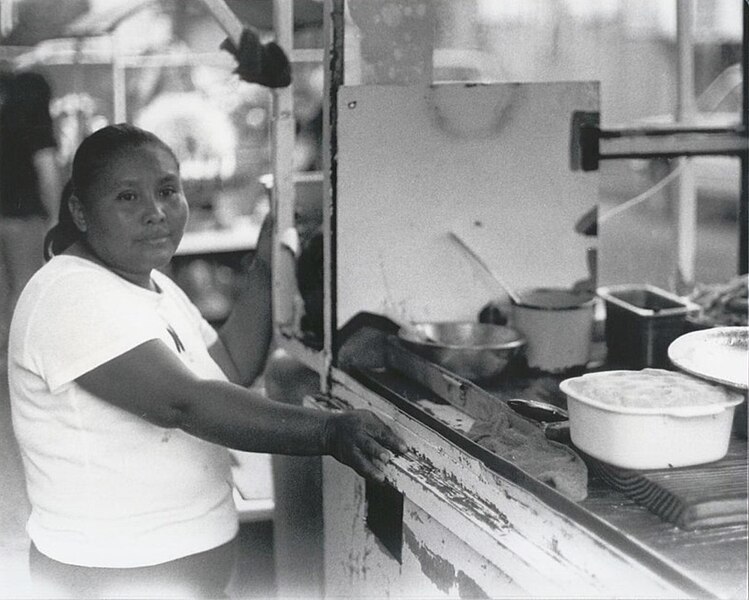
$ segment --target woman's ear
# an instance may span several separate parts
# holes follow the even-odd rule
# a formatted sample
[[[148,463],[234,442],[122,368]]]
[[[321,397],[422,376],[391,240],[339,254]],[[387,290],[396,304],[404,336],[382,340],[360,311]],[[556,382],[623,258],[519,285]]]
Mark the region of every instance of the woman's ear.
[[[87,226],[83,206],[80,200],[75,194],[71,194],[68,200],[68,208],[71,214],[73,222],[79,231],[83,232],[87,231]]]

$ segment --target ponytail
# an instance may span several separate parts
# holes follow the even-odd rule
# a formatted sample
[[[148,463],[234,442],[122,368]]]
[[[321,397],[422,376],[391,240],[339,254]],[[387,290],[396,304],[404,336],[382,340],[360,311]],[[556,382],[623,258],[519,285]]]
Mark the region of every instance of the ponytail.
[[[65,185],[61,194],[58,218],[58,223],[48,231],[44,239],[43,248],[44,260],[48,261],[53,257],[60,254],[71,245],[81,238],[81,233],[74,223],[71,213],[69,209],[68,202],[73,193],[74,188],[72,179],[69,179]]]

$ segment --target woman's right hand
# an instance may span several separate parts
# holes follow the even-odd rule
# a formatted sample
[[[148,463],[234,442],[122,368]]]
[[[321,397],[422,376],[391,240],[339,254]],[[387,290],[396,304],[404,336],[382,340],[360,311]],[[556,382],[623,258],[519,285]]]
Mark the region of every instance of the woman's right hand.
[[[364,477],[381,482],[385,480],[384,467],[394,454],[402,454],[407,451],[407,447],[401,438],[369,410],[350,410],[348,411],[332,413],[327,422],[325,433],[325,444],[326,452]]]

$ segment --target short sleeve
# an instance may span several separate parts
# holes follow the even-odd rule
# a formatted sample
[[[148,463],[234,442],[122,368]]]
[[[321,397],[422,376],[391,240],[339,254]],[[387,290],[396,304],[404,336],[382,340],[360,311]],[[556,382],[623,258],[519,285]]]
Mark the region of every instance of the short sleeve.
[[[42,377],[53,392],[84,374],[147,341],[159,338],[163,325],[147,297],[132,290],[115,276],[105,272],[86,269],[71,272],[51,282],[40,296],[31,314],[25,336],[24,351],[25,359]]]

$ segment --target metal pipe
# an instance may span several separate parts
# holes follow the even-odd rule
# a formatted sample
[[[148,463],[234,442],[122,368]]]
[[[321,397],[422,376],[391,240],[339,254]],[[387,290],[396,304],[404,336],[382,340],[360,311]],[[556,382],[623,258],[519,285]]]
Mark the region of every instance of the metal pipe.
[[[721,131],[694,133],[679,135],[654,135],[644,134],[617,136],[599,136],[597,160],[629,158],[667,157],[711,155],[740,156],[747,153],[747,138],[743,131],[737,129]]]
[[[746,274],[749,270],[749,157],[745,152],[740,158],[741,171],[740,193],[738,211],[739,236],[738,245],[738,274]],[[743,5],[742,65],[742,122],[745,134],[749,127],[749,50],[747,46],[747,39],[749,35],[749,4],[745,1]]]
[[[110,33],[110,44],[112,56],[111,63],[113,86],[113,115],[115,123],[121,123],[127,121],[127,104],[126,81],[126,71],[121,62],[121,50],[116,36],[116,32]]]
[[[293,81],[291,86],[272,90],[273,97],[271,135],[271,153],[274,181],[271,193],[271,211],[274,217],[275,237],[273,263],[273,315],[275,326],[292,327],[295,314],[294,299],[297,293],[296,284],[294,255],[279,242],[286,231],[294,231],[295,187],[293,176],[294,165],[295,125],[293,106]],[[273,0],[273,27],[277,42],[289,55],[293,49],[293,3]]]
[[[677,222],[676,227],[677,263],[676,284],[677,288],[684,286],[689,290],[695,283],[696,238],[697,234],[697,200],[693,165],[689,157],[683,156],[676,159],[675,167],[681,171],[681,175],[677,178],[676,209]],[[694,84],[694,0],[675,0],[677,13],[677,44],[678,50],[676,123],[691,123],[695,120],[696,106]]]
[[[654,138],[667,136],[716,135],[726,134],[727,135],[743,135],[744,130],[743,127],[715,127],[707,126],[703,127],[688,125],[654,125],[635,127],[611,128],[599,130],[598,137],[602,140],[633,137],[650,137]]]
[[[345,81],[345,0],[325,0],[324,5],[325,18],[326,80],[326,93],[324,97],[324,114],[326,115],[323,126],[324,197],[323,201],[324,229],[324,295],[326,300],[324,304],[324,314],[325,330],[324,335],[325,353],[334,362],[337,358],[335,354],[336,342],[335,336],[338,328],[337,317],[337,249],[336,226],[337,176],[338,135],[337,130],[338,109],[337,100],[338,91]],[[329,377],[324,383],[325,391],[331,386]]]
[[[14,0],[0,0],[0,35],[5,36],[9,34],[15,25],[14,20]]]
[[[202,0],[203,4],[217,21],[221,27],[227,34],[237,48],[239,45],[244,25],[223,0]]]

